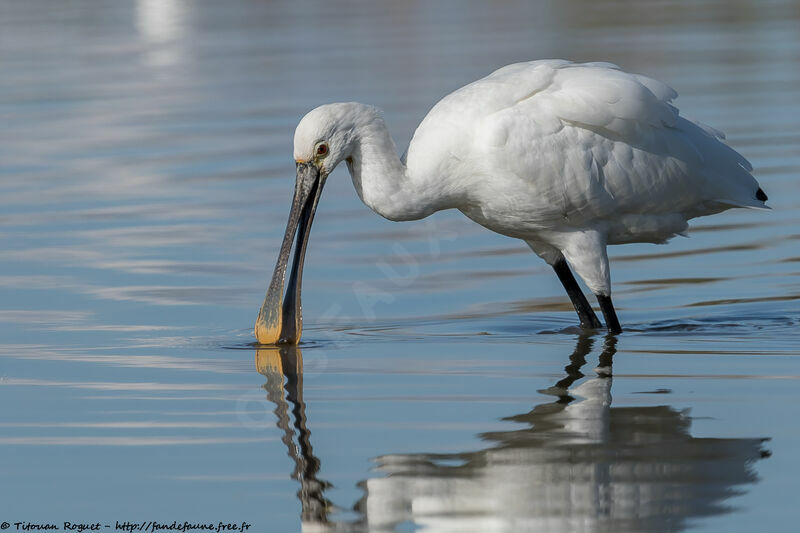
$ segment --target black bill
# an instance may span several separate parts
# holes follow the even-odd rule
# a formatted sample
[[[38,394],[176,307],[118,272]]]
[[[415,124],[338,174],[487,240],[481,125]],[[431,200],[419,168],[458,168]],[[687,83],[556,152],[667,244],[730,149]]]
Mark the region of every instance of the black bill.
[[[325,178],[316,166],[306,163],[297,163],[297,180],[288,222],[273,275],[255,325],[255,334],[259,344],[298,344],[302,333],[301,287],[304,258],[309,235],[314,216],[324,183]],[[297,235],[297,241],[294,247],[294,256],[285,298],[283,293],[284,283],[288,260],[295,234]]]

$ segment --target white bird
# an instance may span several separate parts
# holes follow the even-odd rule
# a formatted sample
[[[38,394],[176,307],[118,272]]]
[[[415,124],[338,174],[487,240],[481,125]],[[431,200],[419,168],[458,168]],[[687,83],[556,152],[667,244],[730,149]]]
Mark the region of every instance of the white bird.
[[[536,254],[553,267],[577,311],[582,328],[602,327],[570,270],[570,265],[596,297],[610,332],[622,331],[612,303],[607,245],[641,242],[662,243],[688,229],[687,220],[735,207],[764,208],[767,197],[751,174],[750,162],[724,143],[720,131],[686,118],[670,103],[678,94],[666,84],[642,75],[627,73],[610,63],[574,63],[563,60],[543,60],[509,65],[450,94],[435,105],[415,131],[405,156],[400,157],[378,108],[358,103],[337,103],[320,106],[301,119],[293,136],[297,178],[292,208],[275,271],[254,329],[259,344],[298,343],[302,328],[300,292],[304,254],[316,207],[327,176],[342,160],[346,162],[359,198],[380,216],[397,221],[421,219],[437,211],[454,208],[493,232],[524,240]],[[296,230],[295,258],[284,302],[283,287],[288,257]]]

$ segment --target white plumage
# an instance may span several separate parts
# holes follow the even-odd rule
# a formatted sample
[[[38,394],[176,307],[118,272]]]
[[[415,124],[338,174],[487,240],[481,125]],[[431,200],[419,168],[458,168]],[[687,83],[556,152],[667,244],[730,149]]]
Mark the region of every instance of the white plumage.
[[[750,172],[753,168],[745,158],[722,142],[722,132],[681,116],[671,102],[678,94],[666,84],[642,75],[626,73],[610,63],[574,63],[562,60],[545,60],[509,65],[448,95],[435,105],[418,127],[402,160],[377,108],[355,103],[328,104],[314,109],[303,118],[295,131],[294,159],[319,169],[321,182],[339,162],[346,160],[358,195],[371,209],[391,220],[416,220],[442,209],[455,208],[492,231],[525,240],[536,253],[555,268],[585,326],[594,327],[600,325],[564,263],[565,259],[598,298],[610,329],[619,329],[610,299],[611,287],[606,245],[639,242],[661,243],[686,230],[689,219],[737,207],[765,208],[766,196]],[[314,152],[324,144],[325,154]]]
[[[594,293],[611,293],[605,263],[605,245],[638,242],[661,243],[686,229],[689,218],[715,213],[731,207],[764,207],[756,195],[759,186],[751,174],[749,161],[720,141],[723,135],[710,127],[684,119],[670,102],[678,95],[671,87],[645,76],[626,73],[607,63],[578,64],[550,60],[510,65],[449,95],[436,105],[419,126],[409,147],[407,160],[408,172],[428,180],[440,179],[453,189],[452,180],[465,180],[458,208],[474,221],[499,233],[534,242],[534,250],[545,256],[563,253]],[[592,248],[588,268],[581,268],[579,254],[584,254]]]

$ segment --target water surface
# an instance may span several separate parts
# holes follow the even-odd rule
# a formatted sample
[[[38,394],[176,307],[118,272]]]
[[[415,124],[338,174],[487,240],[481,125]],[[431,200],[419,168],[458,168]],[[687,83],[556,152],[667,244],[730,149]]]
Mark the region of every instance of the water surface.
[[[675,2],[409,3],[394,5],[269,2],[81,1],[58,7],[36,0],[0,4],[0,412],[0,521],[76,521],[249,522],[257,532],[332,529],[463,531],[751,531],[796,523],[798,377],[800,152],[798,55],[800,14],[792,2],[708,2],[692,8]],[[455,213],[439,213],[424,221],[398,224],[382,220],[359,202],[343,168],[330,176],[311,239],[304,282],[305,342],[298,350],[256,350],[250,331],[275,260],[293,188],[292,132],[302,114],[322,102],[356,100],[381,106],[401,151],[432,103],[447,93],[507,63],[545,57],[611,61],[674,85],[682,112],[727,132],[729,142],[751,160],[773,210],[768,212],[737,210],[695,221],[689,235],[665,246],[631,245],[610,249],[616,302],[626,333],[616,339],[578,334],[574,313],[553,273],[520,242],[490,233]]]

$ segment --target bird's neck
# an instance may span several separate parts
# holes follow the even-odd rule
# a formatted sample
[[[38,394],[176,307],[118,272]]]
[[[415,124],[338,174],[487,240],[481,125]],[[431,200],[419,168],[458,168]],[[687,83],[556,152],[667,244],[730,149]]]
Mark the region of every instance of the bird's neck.
[[[453,207],[451,196],[445,193],[437,176],[415,175],[398,156],[395,144],[383,120],[380,119],[360,128],[353,151],[347,162],[354,186],[361,200],[374,211],[385,218],[395,221],[416,220],[424,218],[437,211]]]

